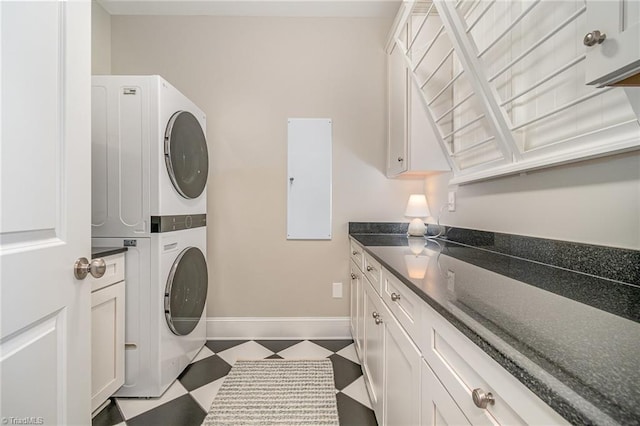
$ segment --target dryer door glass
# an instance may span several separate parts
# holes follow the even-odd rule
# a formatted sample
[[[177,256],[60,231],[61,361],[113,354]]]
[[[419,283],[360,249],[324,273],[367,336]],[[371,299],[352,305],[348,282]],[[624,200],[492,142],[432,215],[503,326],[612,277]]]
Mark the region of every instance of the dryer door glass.
[[[186,111],[178,111],[170,118],[165,134],[165,143],[164,150],[166,167],[175,189],[184,197],[190,199],[199,197],[206,185],[208,170],[208,154],[205,136],[201,126],[194,115]]]
[[[202,251],[195,247],[189,247],[180,253],[173,264],[168,277],[165,292],[165,316],[169,327],[175,335],[187,335],[198,325],[205,307],[208,283],[207,265]]]

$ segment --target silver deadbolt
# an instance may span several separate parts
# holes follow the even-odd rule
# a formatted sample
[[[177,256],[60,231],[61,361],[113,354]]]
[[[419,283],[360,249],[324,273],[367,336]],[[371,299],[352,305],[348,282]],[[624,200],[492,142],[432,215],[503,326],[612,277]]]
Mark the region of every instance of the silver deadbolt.
[[[85,279],[89,273],[95,278],[101,278],[105,274],[106,270],[106,262],[101,258],[94,259],[89,262],[87,258],[83,257],[77,259],[74,265],[74,275],[76,279],[81,280]]]

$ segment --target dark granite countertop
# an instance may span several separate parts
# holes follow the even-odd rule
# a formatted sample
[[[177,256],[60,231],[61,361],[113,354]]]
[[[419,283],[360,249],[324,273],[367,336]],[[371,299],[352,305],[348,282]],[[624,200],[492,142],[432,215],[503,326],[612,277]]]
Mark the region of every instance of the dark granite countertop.
[[[126,247],[92,247],[91,252],[92,250],[92,258],[104,257],[117,254],[126,252],[129,249]]]
[[[411,239],[411,247],[405,234],[352,234],[352,238],[361,243],[374,258],[514,376],[572,424],[609,424],[640,425],[640,286],[549,265],[442,239]],[[417,264],[425,278],[410,278],[423,275],[414,269]]]

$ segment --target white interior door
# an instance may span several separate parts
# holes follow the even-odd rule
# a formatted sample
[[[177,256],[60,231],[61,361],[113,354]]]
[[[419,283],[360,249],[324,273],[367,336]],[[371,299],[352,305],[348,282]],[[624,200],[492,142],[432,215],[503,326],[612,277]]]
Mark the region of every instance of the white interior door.
[[[74,279],[73,266],[77,257],[90,257],[90,2],[86,0],[62,1],[4,1],[0,2],[1,81],[0,216],[0,417],[5,424],[52,424],[63,425],[90,424],[90,280],[81,281]]]

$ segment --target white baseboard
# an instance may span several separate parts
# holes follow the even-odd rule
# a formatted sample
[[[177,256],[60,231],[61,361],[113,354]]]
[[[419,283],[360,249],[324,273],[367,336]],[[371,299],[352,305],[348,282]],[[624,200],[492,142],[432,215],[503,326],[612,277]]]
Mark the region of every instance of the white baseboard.
[[[215,340],[224,339],[351,339],[349,317],[209,317],[206,321],[207,339]]]

